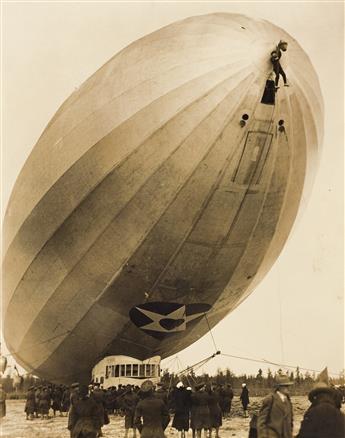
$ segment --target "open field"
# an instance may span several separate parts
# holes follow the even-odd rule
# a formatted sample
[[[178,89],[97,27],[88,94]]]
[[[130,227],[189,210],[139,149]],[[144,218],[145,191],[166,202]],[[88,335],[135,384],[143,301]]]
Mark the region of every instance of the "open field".
[[[25,400],[9,400],[7,403],[7,416],[1,421],[0,437],[23,438],[69,438],[70,435],[67,429],[67,417],[62,417],[51,418],[48,420],[36,419],[28,422],[25,418],[24,408]],[[248,438],[249,418],[243,418],[238,396],[233,402],[231,418],[223,421],[223,425],[220,432],[222,438]],[[110,416],[110,424],[103,428],[104,437],[110,437],[119,438],[124,436],[124,418],[119,416]],[[307,397],[303,396],[291,397],[294,407],[295,429],[295,434],[299,430],[299,426],[304,412],[309,405]],[[249,413],[255,412],[259,409],[262,397],[252,397]],[[169,426],[166,430],[166,438],[174,438],[178,436],[177,432]],[[191,430],[189,432],[188,437],[192,436]]]

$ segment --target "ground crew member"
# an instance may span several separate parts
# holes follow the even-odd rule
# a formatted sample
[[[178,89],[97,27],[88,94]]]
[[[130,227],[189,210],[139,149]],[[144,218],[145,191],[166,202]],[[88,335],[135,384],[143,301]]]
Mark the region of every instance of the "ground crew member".
[[[127,390],[123,395],[121,399],[121,405],[125,413],[125,438],[127,438],[130,427],[133,429],[133,437],[136,437],[136,428],[134,422],[134,418],[136,406],[139,401],[139,397],[133,392],[131,386],[127,384]]]
[[[178,430],[181,434],[181,438],[185,438],[185,432],[188,432],[189,428],[189,422],[191,402],[191,392],[186,390],[182,382],[178,382],[175,389],[171,392],[171,400],[172,406],[174,413],[174,417],[172,427]]]
[[[164,438],[164,431],[169,423],[170,418],[166,404],[160,399],[155,397],[153,393],[154,391],[154,386],[151,380],[145,380],[140,389],[142,400],[138,402],[135,413],[134,424],[141,434],[141,438]]]
[[[34,414],[36,410],[35,401],[35,391],[33,386],[32,386],[28,388],[28,390],[25,407],[24,411],[25,411],[27,420],[33,420]]]
[[[96,402],[98,406],[99,410],[99,414],[100,426],[98,434],[99,438],[103,436],[102,430],[102,426],[109,423],[109,419],[105,409],[105,395],[104,390],[100,388],[100,384],[98,383],[94,383],[93,387],[94,385],[93,391],[91,396]]]
[[[97,404],[94,399],[88,396],[88,390],[87,386],[83,385],[79,389],[79,397],[73,401],[69,414],[68,423],[68,428],[71,433],[71,438],[96,438],[100,427],[99,422],[99,409]]]
[[[3,389],[3,387],[1,383],[0,385],[0,418],[2,418],[6,416],[6,393]]]
[[[197,438],[201,438],[202,428],[207,433],[211,426],[210,413],[208,404],[209,398],[208,394],[204,391],[205,385],[204,383],[199,383],[195,385],[195,391],[191,395],[191,426],[194,438],[196,432]]]
[[[247,388],[246,383],[243,383],[242,386],[242,391],[240,397],[244,413],[244,417],[248,417],[247,408],[250,402],[249,399],[249,392]]]
[[[290,399],[288,389],[293,383],[285,376],[280,376],[276,378],[276,387],[275,392],[264,399],[258,416],[257,423],[258,438],[292,438],[293,423],[292,406]]]
[[[300,429],[299,433],[296,438],[322,438],[326,437],[331,438],[345,438],[345,415],[340,411],[341,407],[338,391],[334,388],[329,387],[328,382],[328,373],[327,368],[318,376],[318,379],[308,397],[311,403],[311,405],[305,413]]]

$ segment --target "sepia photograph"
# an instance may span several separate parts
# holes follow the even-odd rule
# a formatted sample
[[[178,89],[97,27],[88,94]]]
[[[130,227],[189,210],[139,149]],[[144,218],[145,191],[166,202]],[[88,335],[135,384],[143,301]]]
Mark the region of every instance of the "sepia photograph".
[[[1,1],[1,279],[0,436],[11,438],[131,438],[345,438],[344,211],[344,1]]]

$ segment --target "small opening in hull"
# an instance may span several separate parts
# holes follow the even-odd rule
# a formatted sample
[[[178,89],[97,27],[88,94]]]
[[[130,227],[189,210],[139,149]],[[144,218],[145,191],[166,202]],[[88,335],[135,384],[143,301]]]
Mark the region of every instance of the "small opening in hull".
[[[275,84],[274,80],[267,79],[263,95],[261,101],[261,103],[269,105],[274,105],[275,103],[275,95],[276,91],[275,88]]]

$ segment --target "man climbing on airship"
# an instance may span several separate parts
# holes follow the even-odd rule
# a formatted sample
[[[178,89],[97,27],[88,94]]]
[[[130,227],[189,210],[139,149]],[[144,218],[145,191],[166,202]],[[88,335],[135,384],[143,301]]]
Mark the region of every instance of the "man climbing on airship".
[[[287,49],[288,44],[286,41],[280,40],[275,50],[271,52],[271,61],[273,66],[273,70],[276,76],[275,79],[275,85],[276,89],[278,88],[279,78],[280,74],[282,77],[284,82],[284,86],[288,86],[286,75],[280,63],[280,59],[283,51],[284,53]]]

